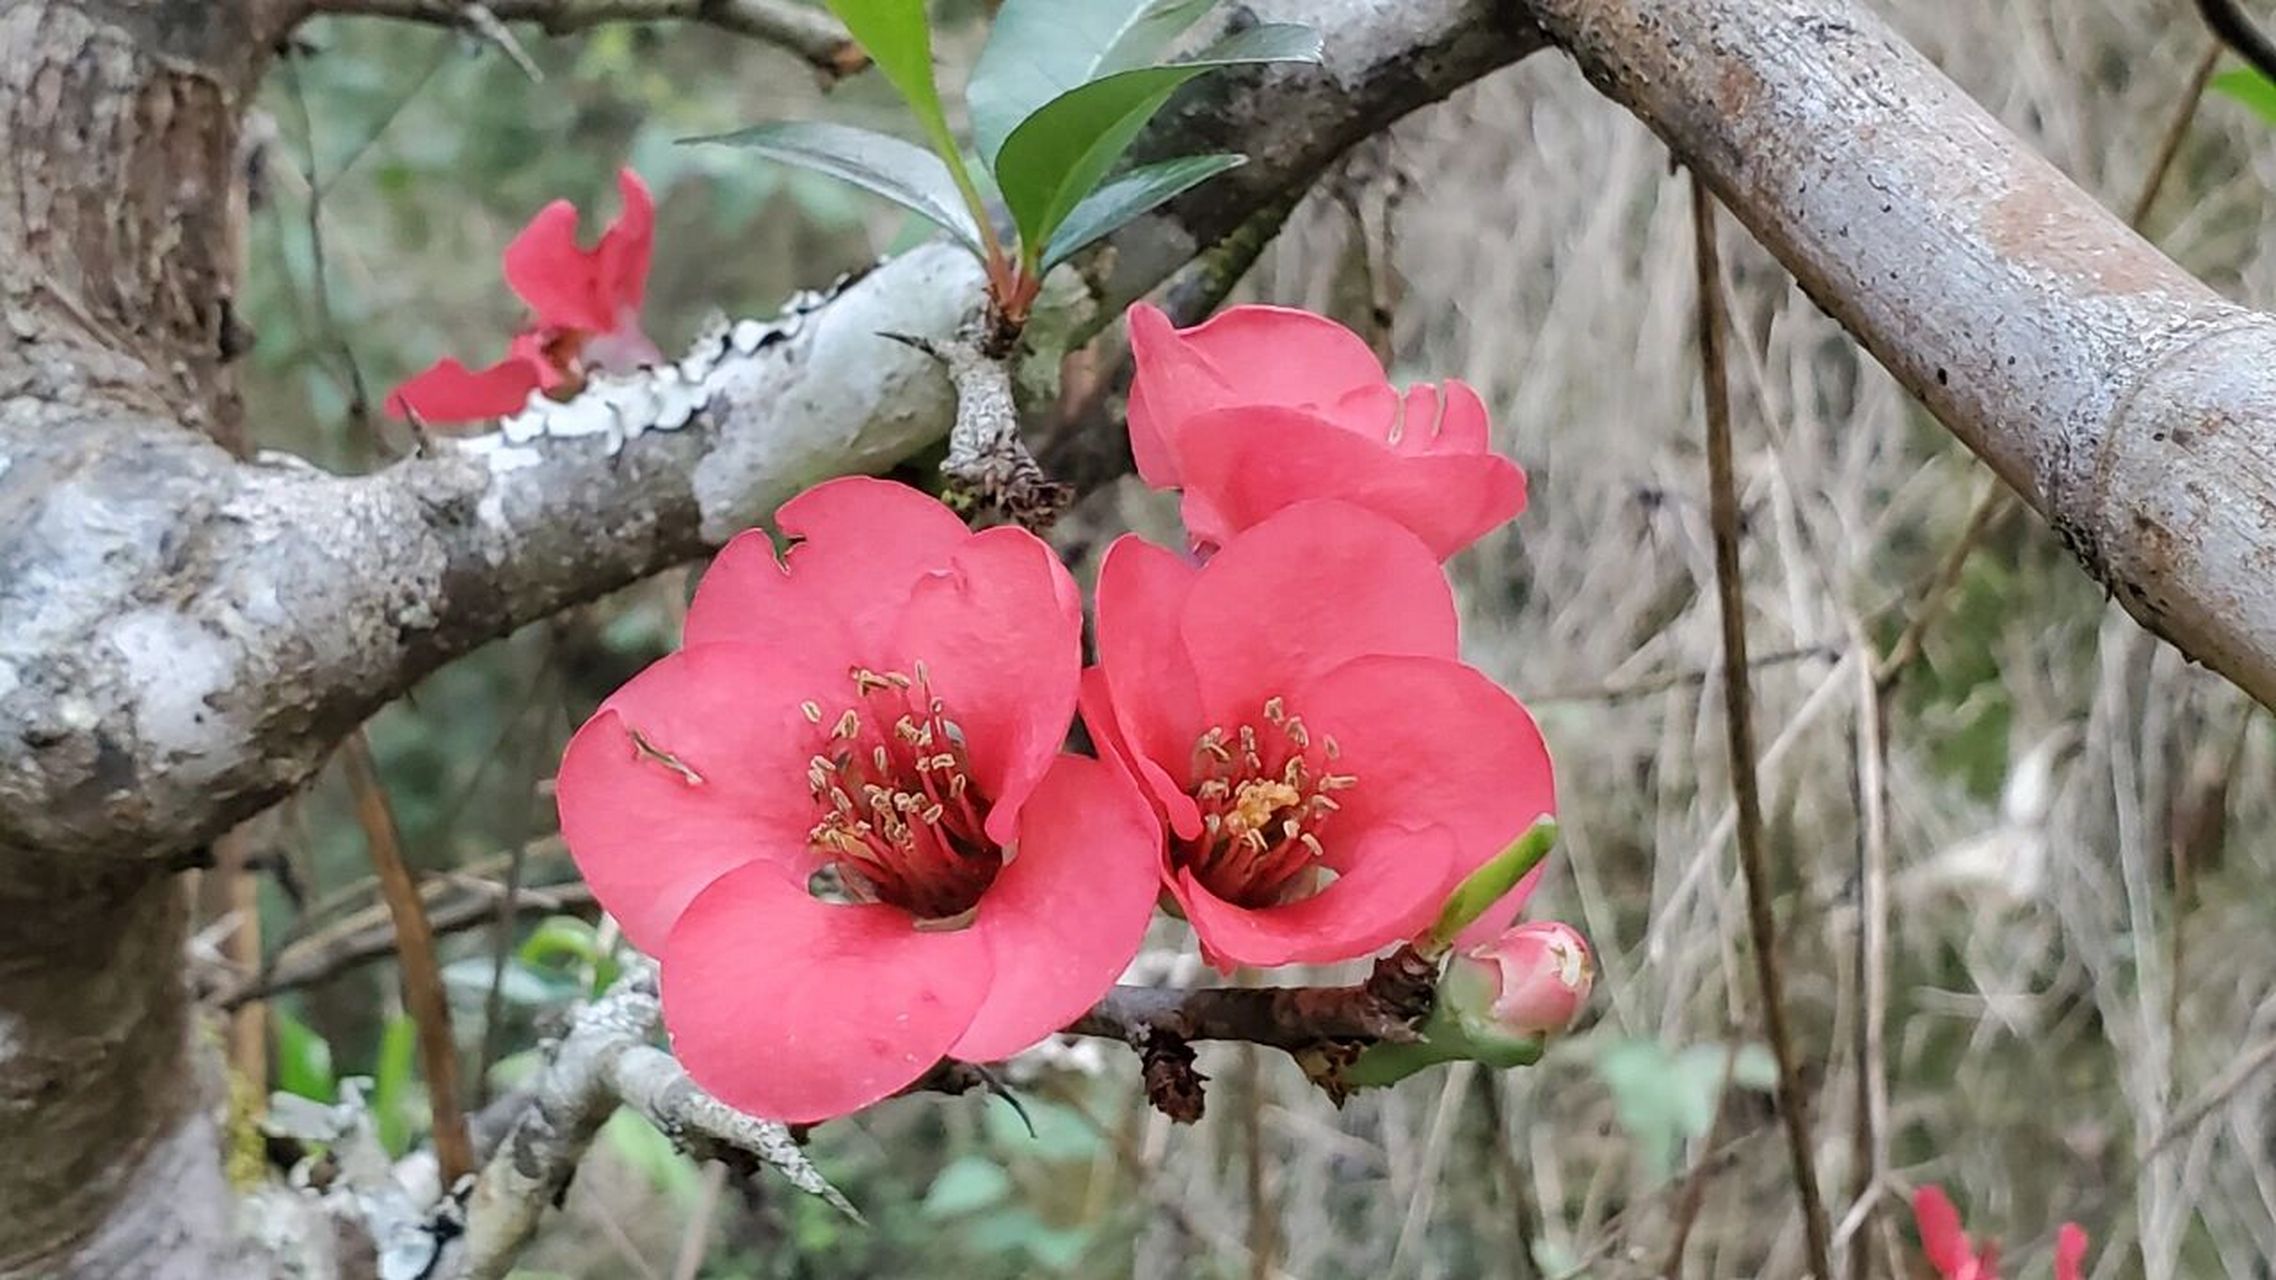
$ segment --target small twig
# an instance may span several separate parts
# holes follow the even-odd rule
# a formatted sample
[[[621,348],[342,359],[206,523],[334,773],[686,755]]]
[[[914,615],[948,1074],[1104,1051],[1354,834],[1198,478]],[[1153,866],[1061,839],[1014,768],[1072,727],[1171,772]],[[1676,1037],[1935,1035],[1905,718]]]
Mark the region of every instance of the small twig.
[[[393,925],[405,1004],[416,1028],[433,1121],[434,1142],[443,1185],[452,1186],[475,1166],[457,1087],[457,1053],[449,1009],[423,901],[402,850],[398,827],[364,733],[360,728],[345,737],[339,755]]]
[[[307,191],[306,235],[310,253],[310,288],[320,336],[338,361],[348,394],[350,415],[368,438],[379,440],[371,415],[372,404],[367,383],[345,330],[339,325],[331,300],[323,221],[323,197],[313,120],[302,85],[297,56],[283,58],[284,79],[297,115],[303,147],[304,179]]]
[[[859,1220],[859,1215],[808,1160],[786,1127],[739,1113],[696,1086],[674,1058],[647,1043],[662,1023],[654,967],[635,959],[609,993],[581,1009],[532,1088],[530,1100],[478,1176],[468,1203],[466,1229],[454,1269],[442,1273],[478,1280],[493,1280],[507,1273],[534,1234],[546,1208],[556,1203],[604,1121],[621,1105],[633,1109],[695,1157],[741,1163],[753,1158],[773,1166],[796,1186]]]
[[[789,50],[831,80],[862,70],[869,60],[841,26],[824,11],[787,0],[488,0],[483,6],[496,20],[534,22],[551,34],[565,34],[609,23],[672,20],[698,22]],[[313,0],[314,12],[381,17],[457,27],[473,25],[466,5],[453,0]]]
[[[1094,1007],[1065,1030],[1070,1034],[1116,1039],[1135,1044],[1141,1036],[1165,1033],[1186,1041],[1243,1041],[1294,1052],[1333,1040],[1413,1042],[1416,1024],[1429,1013],[1433,969],[1409,948],[1379,961],[1368,981],[1348,986],[1316,988],[1207,988],[1186,991],[1130,986],[1113,987]]]
[[[1856,797],[1859,816],[1858,861],[1860,927],[1857,938],[1858,999],[1856,1113],[1853,1137],[1853,1200],[1858,1206],[1856,1231],[1870,1231],[1879,1188],[1887,1177],[1888,1088],[1885,1050],[1888,980],[1888,925],[1887,690],[1873,677],[1874,666],[1860,663],[1859,709],[1856,730]],[[1850,1252],[1851,1280],[1872,1280],[1872,1250],[1861,1239]],[[1861,624],[1852,622],[1852,643],[1862,647],[1870,644]]]
[[[2276,43],[2257,28],[2233,0],[2197,0],[2197,6],[2207,26],[2222,43],[2266,77],[2276,82]]]
[[[1725,715],[1737,823],[1736,834],[1745,883],[1749,920],[1766,1031],[1778,1069],[1778,1096],[1808,1241],[1810,1272],[1820,1280],[1832,1280],[1830,1231],[1818,1186],[1800,1065],[1787,1023],[1757,778],[1739,539],[1740,512],[1733,472],[1731,415],[1715,230],[1715,204],[1702,179],[1692,174],[1693,222],[1698,279],[1699,334],[1705,391],[1707,453],[1719,610],[1722,624]]]
[[[930,355],[945,366],[956,391],[957,407],[941,472],[973,499],[1036,533],[1047,529],[1073,497],[1070,489],[1047,478],[1021,436],[1010,370],[1005,358],[985,351],[981,340],[969,335],[947,343],[905,333],[883,335]]]
[[[466,0],[464,11],[467,25],[483,38],[499,48],[533,84],[543,84],[545,75],[508,27],[487,4]]]
[[[262,970],[212,992],[204,998],[215,1007],[228,1010],[320,983],[358,966],[397,954],[397,939],[384,904],[302,937],[279,951]],[[437,937],[495,924],[499,903],[507,897],[503,889],[432,880],[421,886],[431,932]],[[517,917],[538,914],[591,914],[596,905],[590,889],[581,883],[570,882],[539,887],[523,886],[512,900]],[[537,849],[556,842],[554,837],[532,846]]]

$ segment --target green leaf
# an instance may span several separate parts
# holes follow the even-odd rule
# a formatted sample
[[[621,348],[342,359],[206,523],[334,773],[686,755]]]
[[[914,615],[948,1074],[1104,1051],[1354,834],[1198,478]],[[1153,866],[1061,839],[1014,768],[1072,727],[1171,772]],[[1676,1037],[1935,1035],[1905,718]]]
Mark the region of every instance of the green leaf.
[[[1178,88],[1209,70],[1233,64],[1318,60],[1319,38],[1311,29],[1287,23],[1256,26],[1218,43],[1188,61],[1116,73],[1061,94],[1017,125],[995,159],[995,176],[1021,235],[1024,252],[1034,261],[1078,203],[1093,191],[1124,153],[1137,134]]]
[[[325,1038],[281,1008],[272,1013],[277,1042],[276,1085],[278,1090],[329,1105],[337,1099],[337,1084],[330,1045]]]
[[[412,1018],[404,1014],[396,1014],[385,1019],[375,1065],[371,1106],[379,1139],[387,1152],[398,1156],[409,1150],[412,1134],[419,1121],[420,1103],[414,1096],[413,1068],[417,1030]]]
[[[936,1175],[921,1204],[920,1211],[926,1217],[951,1217],[990,1207],[1002,1201],[1012,1190],[1011,1180],[1003,1168],[990,1158],[977,1154],[968,1154],[951,1162]]]
[[[2223,73],[2212,80],[2209,85],[2213,90],[2244,104],[2272,124],[2276,124],[2276,82],[2254,68],[2240,68]]]
[[[1460,933],[1506,897],[1524,876],[1541,863],[1553,845],[1559,829],[1554,819],[1545,815],[1496,857],[1466,877],[1450,897],[1420,947],[1426,956],[1440,954],[1450,947]]]
[[[1146,65],[1215,4],[1217,0],[1006,0],[994,19],[990,35],[964,90],[976,144],[983,161],[992,167],[1005,140],[1020,123],[1056,97],[1100,77]]]
[[[828,8],[843,24],[879,70],[913,110],[928,139],[945,158],[956,153],[934,76],[930,32],[925,0],[826,0]]]
[[[977,225],[965,207],[954,176],[943,160],[906,141],[873,131],[826,122],[779,122],[687,141],[739,147],[779,161],[824,173],[884,197],[940,225],[976,254],[983,254]]]
[[[1077,203],[1051,238],[1042,255],[1039,267],[1046,271],[1113,231],[1208,179],[1245,163],[1247,157],[1236,154],[1212,154],[1178,158],[1145,165],[1110,180]]]
[[[985,216],[985,208],[964,167],[962,155],[948,124],[934,76],[931,42],[925,0],[827,0],[827,5],[915,113],[925,138],[950,172],[954,184],[975,220]]]

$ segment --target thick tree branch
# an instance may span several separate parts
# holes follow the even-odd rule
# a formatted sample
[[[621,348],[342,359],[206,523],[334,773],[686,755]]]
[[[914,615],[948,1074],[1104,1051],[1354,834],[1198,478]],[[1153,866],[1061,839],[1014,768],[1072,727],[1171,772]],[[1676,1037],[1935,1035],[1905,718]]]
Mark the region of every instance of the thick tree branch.
[[[785,0],[483,0],[478,4],[463,0],[310,0],[310,13],[374,16],[469,28],[478,21],[477,9],[499,20],[532,22],[552,34],[564,34],[614,22],[673,21],[703,22],[724,31],[783,47],[833,79],[866,67],[867,58],[839,24],[821,9]]]
[[[146,416],[87,416],[63,431],[49,418],[0,416],[0,694],[0,856],[67,864],[158,860],[199,845],[304,780],[351,727],[433,667],[518,626],[700,554],[767,516],[787,495],[830,474],[884,468],[943,436],[952,416],[949,384],[934,362],[879,335],[890,332],[947,340],[977,315],[980,268],[959,250],[935,244],[885,264],[830,299],[805,298],[774,325],[748,321],[703,343],[678,367],[601,383],[570,404],[548,406],[370,477],[336,478],[282,458],[242,466],[205,442]],[[1535,31],[1491,0],[1284,2],[1278,8],[1317,23],[1328,37],[1326,64],[1226,75],[1206,105],[1178,113],[1156,149],[1199,150],[1219,134],[1239,139],[1253,162],[1120,235],[1098,258],[1098,304],[1115,309],[1261,206],[1307,184],[1350,141],[1536,47]]]
[[[2221,300],[2019,142],[1861,4],[1844,0],[1700,0],[1679,6],[1641,0],[1527,0],[1527,6],[1600,88],[1651,124],[1829,312],[2045,518],[2137,621],[2276,707],[2275,453],[2268,427],[2276,418],[2276,320]]]
[[[2276,320],[2227,303],[2151,247],[2006,131],[1863,6],[1846,0],[1527,0],[1526,6],[1599,87],[1648,122],[1834,315],[1945,424],[2039,510],[2096,577],[2144,624],[2271,706],[2276,700],[2276,463],[2268,428],[2276,419]]]

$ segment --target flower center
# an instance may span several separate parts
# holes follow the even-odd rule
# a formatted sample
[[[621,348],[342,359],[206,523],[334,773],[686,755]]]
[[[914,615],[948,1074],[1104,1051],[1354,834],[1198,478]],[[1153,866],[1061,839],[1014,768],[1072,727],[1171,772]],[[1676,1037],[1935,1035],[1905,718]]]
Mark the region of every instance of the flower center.
[[[1299,899],[1316,890],[1327,857],[1318,835],[1340,806],[1331,793],[1351,788],[1357,778],[1329,771],[1339,752],[1333,737],[1314,738],[1298,716],[1288,714],[1283,698],[1275,696],[1262,704],[1263,733],[1253,724],[1211,727],[1197,739],[1192,755],[1190,792],[1201,811],[1203,830],[1195,839],[1172,838],[1172,862],[1191,870],[1205,888],[1227,902],[1253,909]]]
[[[989,803],[974,784],[963,732],[930,688],[925,664],[916,662],[912,674],[853,667],[854,700],[831,719],[820,702],[806,701],[800,709],[821,732],[821,746],[808,763],[808,783],[820,812],[808,840],[854,899],[900,906],[921,922],[961,923],[1003,867],[1002,851],[983,831]]]

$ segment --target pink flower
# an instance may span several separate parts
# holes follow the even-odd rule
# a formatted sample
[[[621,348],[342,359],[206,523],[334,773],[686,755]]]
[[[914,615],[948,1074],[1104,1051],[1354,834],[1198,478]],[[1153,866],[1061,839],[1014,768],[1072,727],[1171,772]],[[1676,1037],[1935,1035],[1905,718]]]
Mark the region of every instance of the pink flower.
[[[578,211],[567,200],[556,200],[542,209],[506,249],[503,264],[507,282],[532,309],[535,319],[512,339],[506,359],[477,372],[448,357],[398,386],[385,403],[388,414],[435,423],[479,421],[522,410],[532,392],[577,382],[590,370],[624,371],[661,358],[640,328],[640,314],[650,262],[654,226],[651,194],[636,173],[626,167],[617,176],[623,211],[592,250],[577,243]]]
[[[1966,1236],[1958,1212],[1941,1188],[1930,1184],[1917,1190],[1912,1201],[1925,1259],[1942,1280],[1999,1280],[1997,1244],[1986,1240],[1978,1249]],[[2065,1223],[2058,1232],[2054,1263],[2055,1280],[2079,1280],[2089,1240],[2077,1223]]]
[[[1376,514],[1340,501],[1295,504],[1234,538],[1203,566],[1130,536],[1116,541],[1104,559],[1097,590],[1098,665],[1083,675],[1083,716],[1103,754],[1124,762],[1167,820],[1163,880],[1219,968],[1329,962],[1356,957],[1425,928],[1456,883],[1554,806],[1550,760],[1530,716],[1512,696],[1458,660],[1454,600],[1435,556],[1417,537]]]
[[[896,1092],[945,1055],[977,1061],[1007,1057],[1071,1021],[1103,994],[1136,951],[1156,896],[1160,827],[1131,783],[1110,765],[1060,752],[1072,719],[1080,662],[1080,605],[1073,583],[1044,543],[1016,527],[972,533],[941,503],[898,484],[855,478],[820,485],[781,507],[778,524],[796,543],[779,561],[764,531],[741,534],[716,559],[691,607],[685,644],[612,695],[571,742],[556,783],[564,835],[589,884],[635,945],[660,957],[665,1021],[689,1074],[725,1102],[755,1114],[796,1123],[841,1115]]]
[[[1542,921],[1516,925],[1486,943],[1457,951],[1440,989],[1459,1014],[1475,1016],[1500,1034],[1519,1039],[1552,1035],[1567,1029],[1583,1007],[1593,986],[1593,964],[1587,944],[1577,931],[1562,922]]]
[[[1491,452],[1486,409],[1474,390],[1460,381],[1395,390],[1364,340],[1329,319],[1298,310],[1264,306],[1236,306],[1191,329],[1177,330],[1160,310],[1141,303],[1127,317],[1136,367],[1127,413],[1134,457],[1141,477],[1157,488],[1183,488],[1183,518],[1197,547],[1217,546],[1294,502],[1339,497],[1406,526],[1442,560],[1518,514],[1525,506],[1525,475],[1514,463]]]

